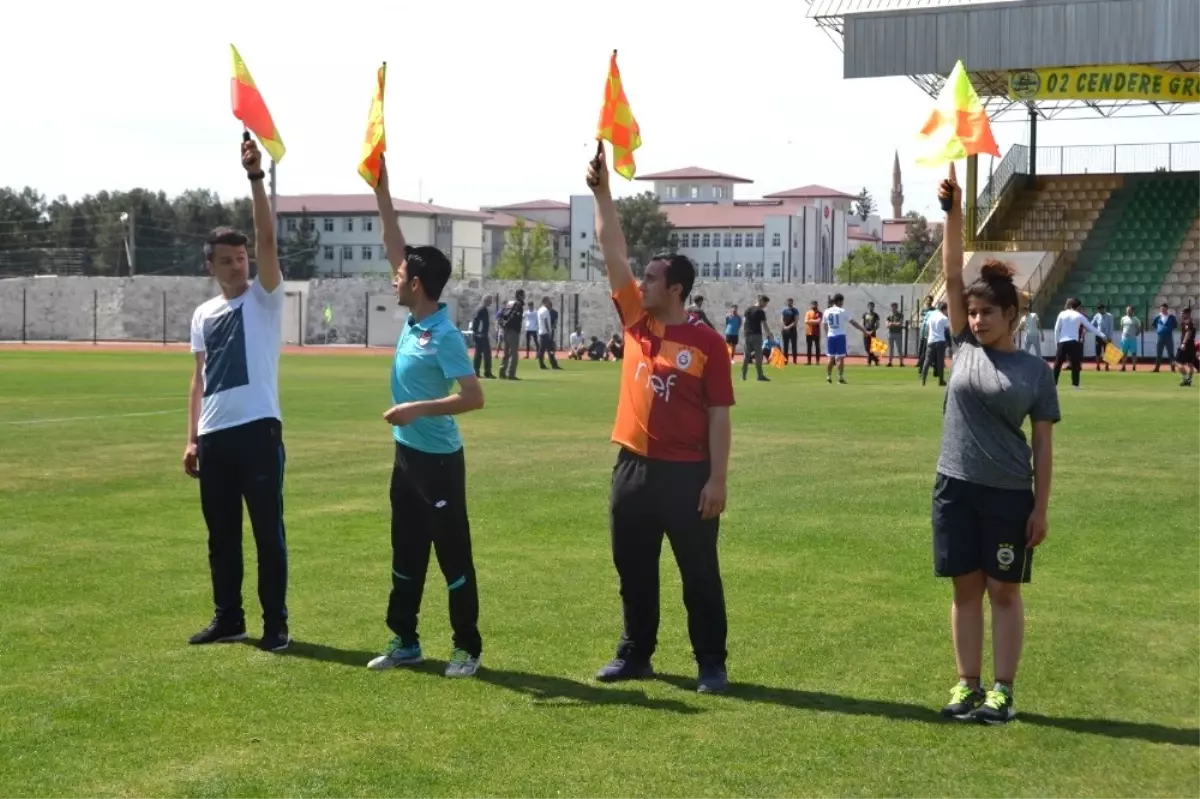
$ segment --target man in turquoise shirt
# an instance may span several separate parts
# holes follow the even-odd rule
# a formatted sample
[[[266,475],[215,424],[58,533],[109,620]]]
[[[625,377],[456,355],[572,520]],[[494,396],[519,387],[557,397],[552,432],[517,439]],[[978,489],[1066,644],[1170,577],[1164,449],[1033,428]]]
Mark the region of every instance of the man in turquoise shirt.
[[[461,437],[453,415],[484,407],[483,393],[461,334],[439,299],[452,271],[448,257],[434,246],[406,246],[393,206],[384,164],[376,192],[387,256],[393,268],[397,301],[411,311],[398,340],[391,371],[392,406],[383,417],[394,428],[395,456],[391,480],[392,585],[386,621],[394,636],[384,653],[370,661],[369,668],[379,670],[423,662],[416,625],[432,546],[447,584],[453,641],[446,677],[470,677],[479,669],[482,644],[478,628],[478,596],[466,504],[465,463]],[[459,387],[458,393],[449,393],[455,381]]]

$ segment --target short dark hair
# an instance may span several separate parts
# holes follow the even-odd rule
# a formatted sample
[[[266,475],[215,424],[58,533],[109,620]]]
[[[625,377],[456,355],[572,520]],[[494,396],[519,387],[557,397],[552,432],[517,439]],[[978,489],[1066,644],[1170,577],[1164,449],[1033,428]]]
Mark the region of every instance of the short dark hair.
[[[693,303],[698,306],[702,305],[704,302],[704,297],[701,295],[695,295],[693,298]]]
[[[426,297],[432,300],[438,300],[451,276],[451,264],[446,255],[438,248],[426,245],[420,246],[405,245],[405,254],[407,265],[407,275],[409,279],[419,279]]]
[[[942,301],[937,306],[938,310],[944,312],[948,309],[948,302]]]
[[[1102,303],[1097,306],[1097,310],[1100,311],[1105,311],[1108,307],[1104,304]]]
[[[205,239],[203,250],[205,261],[211,262],[216,245],[245,246],[248,244],[248,237],[233,227],[221,226],[212,230]]]
[[[1068,299],[1067,304],[1068,308],[1074,310],[1079,308],[1082,306],[1082,302],[1077,298],[1072,297]]]
[[[765,294],[759,296],[758,300],[761,304],[765,304],[769,303],[769,297]]]
[[[831,299],[832,304],[842,304],[844,301],[844,296],[840,293],[835,293]]]
[[[690,295],[695,281],[695,267],[691,259],[684,255],[667,252],[663,252],[652,256],[651,261],[662,261],[667,264],[664,280],[666,288],[675,285],[681,286],[680,297],[682,301]]]

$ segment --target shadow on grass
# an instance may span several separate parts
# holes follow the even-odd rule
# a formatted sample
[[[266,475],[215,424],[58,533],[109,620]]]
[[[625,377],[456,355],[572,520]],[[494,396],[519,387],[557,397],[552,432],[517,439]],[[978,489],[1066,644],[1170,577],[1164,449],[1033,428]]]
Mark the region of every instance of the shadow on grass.
[[[322,644],[293,640],[287,649],[277,653],[282,657],[294,657],[366,669],[367,663],[381,653],[377,651],[343,649]],[[441,673],[444,669],[446,663],[427,659],[420,664],[404,667],[405,669],[422,672]]]
[[[939,724],[958,723],[945,721],[936,710],[920,705],[879,700],[859,699],[832,694],[743,683],[731,682],[725,696],[734,699],[822,712],[830,712],[856,716],[871,716]],[[1123,739],[1134,739],[1160,744],[1200,747],[1200,729],[1173,728],[1162,725],[1105,719],[1089,719],[1066,717],[1051,717],[1033,713],[1019,712],[1017,723],[1049,727],[1079,733]],[[656,679],[680,688],[694,689],[695,678],[660,674]]]
[[[561,677],[514,671],[488,669],[485,665],[475,676],[480,681],[532,697],[535,704],[563,707],[577,707],[599,705],[622,705],[683,714],[701,714],[702,709],[677,700],[650,698],[641,690],[620,689],[597,686]]]

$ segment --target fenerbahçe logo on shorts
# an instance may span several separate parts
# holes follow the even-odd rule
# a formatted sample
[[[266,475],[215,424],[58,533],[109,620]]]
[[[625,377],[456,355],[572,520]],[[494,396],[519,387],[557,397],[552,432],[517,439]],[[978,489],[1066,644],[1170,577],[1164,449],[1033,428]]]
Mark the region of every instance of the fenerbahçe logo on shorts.
[[[1000,568],[1003,570],[1009,569],[1015,560],[1015,552],[1011,544],[1002,544],[997,550],[996,557]]]

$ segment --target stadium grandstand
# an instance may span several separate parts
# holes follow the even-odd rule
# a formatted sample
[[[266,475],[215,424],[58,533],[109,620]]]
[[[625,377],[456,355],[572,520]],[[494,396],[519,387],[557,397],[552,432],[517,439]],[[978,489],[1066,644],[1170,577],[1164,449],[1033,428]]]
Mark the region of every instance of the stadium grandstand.
[[[1050,325],[1067,297],[1078,297],[1089,310],[1102,303],[1115,310],[1131,304],[1143,320],[1162,302],[1176,310],[1200,302],[1200,142],[1038,148],[1037,125],[1046,120],[1193,115],[1200,111],[1197,71],[1200,66],[1200,2],[1185,0],[808,0],[808,15],[844,52],[844,79],[906,76],[934,98],[957,60],[962,59],[992,121],[1022,113],[1028,118],[1028,145],[1011,146],[980,187],[977,157],[968,158],[965,184],[967,277],[989,256],[1010,262],[1044,325]],[[931,285],[936,300],[942,295],[940,250],[933,255],[915,285]]]

